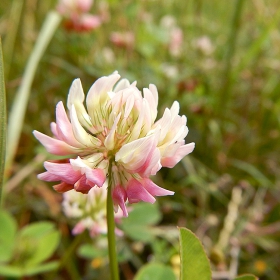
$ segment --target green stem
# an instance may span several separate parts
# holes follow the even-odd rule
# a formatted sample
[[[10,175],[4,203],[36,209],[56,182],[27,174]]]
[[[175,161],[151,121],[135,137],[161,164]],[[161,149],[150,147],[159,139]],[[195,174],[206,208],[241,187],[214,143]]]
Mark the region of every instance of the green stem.
[[[109,166],[109,179],[108,183],[107,202],[107,237],[108,241],[109,261],[111,275],[111,279],[114,280],[119,280],[119,276],[118,265],[116,250],[115,233],[115,226],[114,215],[113,202],[111,193],[112,187],[112,162],[110,159]]]
[[[15,155],[19,140],[23,124],[24,118],[25,113],[28,102],[31,87],[39,62],[44,53],[45,50],[61,20],[61,16],[55,12],[50,12],[47,16],[39,35],[33,50],[28,60],[27,65],[24,72],[21,84],[16,94],[15,99],[12,106],[8,123],[7,138],[6,165],[5,175],[7,176],[7,173],[13,161]]]
[[[6,96],[5,92],[4,71],[4,67],[3,58],[2,47],[1,36],[0,39],[0,205],[1,207],[2,193],[4,178],[4,170],[5,160],[6,140]]]

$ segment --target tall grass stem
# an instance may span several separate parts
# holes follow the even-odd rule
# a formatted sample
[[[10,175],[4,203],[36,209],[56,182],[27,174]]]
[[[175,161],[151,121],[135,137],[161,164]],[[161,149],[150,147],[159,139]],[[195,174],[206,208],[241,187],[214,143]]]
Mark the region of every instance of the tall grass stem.
[[[225,61],[224,71],[223,72],[224,74],[222,78],[223,82],[221,86],[220,94],[218,102],[218,106],[217,111],[219,111],[222,115],[227,108],[227,104],[229,99],[231,89],[232,79],[231,75],[233,66],[232,64],[234,55],[235,55],[238,32],[240,28],[240,24],[243,6],[245,1],[243,0],[236,0],[235,8],[231,24],[231,27],[229,36],[226,48]]]
[[[0,206],[1,204],[2,197],[4,178],[5,154],[6,144],[6,99],[4,73],[4,67],[3,58],[2,45],[1,36],[0,39]]]
[[[10,13],[7,24],[9,27],[8,33],[7,31],[5,35],[5,40],[3,44],[3,48],[5,55],[5,73],[6,79],[8,79],[10,71],[13,58],[14,50],[15,46],[16,38],[20,24],[20,21],[23,8],[24,1],[13,0],[12,3]]]
[[[22,80],[21,84],[16,94],[11,110],[8,123],[7,134],[7,146],[6,161],[6,165],[5,176],[8,173],[13,161],[19,141],[24,119],[25,114],[30,94],[31,87],[39,62],[52,37],[60,22],[61,17],[58,13],[54,12],[50,12],[47,16],[38,37],[33,50],[30,56],[25,69]]]

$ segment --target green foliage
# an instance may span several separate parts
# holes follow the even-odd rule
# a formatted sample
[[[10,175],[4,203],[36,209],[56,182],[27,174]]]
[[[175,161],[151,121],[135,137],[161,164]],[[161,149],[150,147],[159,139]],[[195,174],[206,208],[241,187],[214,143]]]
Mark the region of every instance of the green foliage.
[[[49,222],[37,222],[39,223],[29,225],[23,228],[19,233],[18,237],[19,241],[18,241],[20,245],[18,249],[21,252],[26,252],[22,254],[28,254],[28,258],[24,261],[26,266],[34,266],[42,262],[51,256],[57,247],[59,243],[60,236],[58,231],[55,229],[53,224]]]
[[[140,203],[133,205],[133,210],[129,213],[129,217],[122,219],[121,227],[125,234],[134,240],[146,242],[152,242],[154,239],[154,235],[152,229],[153,225],[159,222],[161,218],[161,214],[158,208],[157,204]]]
[[[78,249],[77,253],[82,257],[88,259],[93,259],[99,257],[104,257],[108,255],[108,250],[103,248],[102,249],[98,248],[97,248],[92,244],[82,244]]]
[[[211,280],[211,273],[210,264],[202,245],[198,238],[189,230],[185,228],[180,228],[180,234],[181,268],[181,280]]]
[[[160,280],[165,279],[172,280],[176,280],[176,277],[174,273],[170,267],[162,264],[155,263],[151,263],[144,266],[139,270],[134,279],[137,280]]]
[[[1,205],[2,194],[4,175],[5,160],[6,150],[6,117],[7,119],[6,112],[6,97],[5,86],[4,67],[3,58],[2,43],[1,36],[0,38],[0,207]]]
[[[0,275],[12,277],[16,277],[29,276],[50,271],[58,268],[59,262],[55,261],[44,263],[43,262],[53,255],[59,243],[60,235],[51,222],[40,222],[31,224],[26,226],[17,232],[16,222],[11,215],[1,210],[0,215],[0,245],[1,249],[0,254]]]
[[[1,247],[0,254],[0,263],[10,261],[12,257],[15,244],[14,244],[16,233],[17,228],[16,221],[7,213],[1,210],[0,215],[0,226],[1,224],[0,231],[0,249]]]

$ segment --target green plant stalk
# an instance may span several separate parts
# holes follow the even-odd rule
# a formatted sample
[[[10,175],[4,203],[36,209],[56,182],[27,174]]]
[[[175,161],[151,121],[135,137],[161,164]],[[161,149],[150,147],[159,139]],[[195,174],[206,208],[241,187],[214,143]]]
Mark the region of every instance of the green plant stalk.
[[[5,91],[4,72],[4,65],[3,60],[2,45],[1,36],[0,39],[0,207],[1,205],[2,195],[3,189],[4,175],[5,157],[6,151],[5,153],[6,145],[6,95]]]
[[[232,78],[231,79],[232,65],[232,59],[234,56],[236,48],[237,36],[239,30],[242,11],[243,5],[245,1],[243,0],[236,0],[236,3],[232,21],[231,26],[231,31],[229,37],[227,46],[227,50],[225,58],[225,65],[223,73],[224,73],[222,86],[221,87],[220,95],[218,101],[219,103],[217,108],[222,114],[225,110],[226,112],[227,103],[229,98]]]
[[[113,202],[111,193],[112,187],[112,162],[110,159],[108,172],[109,176],[107,196],[107,236],[108,242],[109,262],[111,275],[111,279],[114,280],[119,280],[119,274],[117,256],[116,251],[115,230],[114,211],[113,206]]]
[[[22,80],[21,84],[16,94],[15,99],[12,106],[8,123],[7,136],[6,168],[5,173],[6,177],[14,158],[19,141],[22,128],[27,105],[30,93],[31,86],[38,66],[40,60],[52,37],[60,22],[61,17],[58,13],[54,12],[50,12],[47,16],[38,37],[33,50],[30,56],[25,69]]]
[[[23,8],[24,1],[13,0],[12,5],[11,4],[11,9],[8,21],[9,30],[6,34],[5,37],[5,42],[3,43],[3,47],[5,54],[5,71],[6,79],[8,80],[9,75],[14,52],[14,49],[20,21],[21,15]]]

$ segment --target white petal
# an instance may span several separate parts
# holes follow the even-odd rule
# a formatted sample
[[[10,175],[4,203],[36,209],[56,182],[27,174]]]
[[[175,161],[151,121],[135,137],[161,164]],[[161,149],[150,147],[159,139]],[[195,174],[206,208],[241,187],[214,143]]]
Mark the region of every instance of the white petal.
[[[100,106],[104,106],[104,102],[109,98],[108,93],[109,92],[111,92],[114,85],[120,77],[120,75],[118,74],[113,74],[107,77],[102,77],[97,80],[91,87],[89,91],[87,96],[86,101],[88,112],[92,119],[93,119],[94,115],[94,110],[100,110]]]
[[[121,79],[116,85],[114,89],[114,92],[117,92],[126,88],[130,86],[130,84],[128,80],[126,79]]]
[[[114,148],[115,144],[115,134],[118,122],[119,122],[121,115],[121,113],[119,113],[119,114],[115,120],[113,126],[111,128],[109,133],[104,142],[105,147],[109,150],[112,150]]]
[[[84,93],[80,79],[75,79],[72,83],[72,84],[69,91],[67,103],[67,106],[70,111],[72,104],[81,103],[83,103],[84,99]]]
[[[85,130],[80,123],[77,117],[76,111],[74,106],[73,104],[70,111],[70,115],[73,132],[75,137],[78,141],[86,146],[90,147],[95,146],[100,146],[101,144],[99,140],[88,133]]]
[[[156,119],[157,113],[157,104],[152,92],[149,89],[145,88],[143,90],[144,96],[144,100],[145,98],[148,102],[150,108],[150,112],[152,123]]]
[[[157,87],[155,85],[151,84],[149,85],[149,89],[152,93],[155,101],[155,105],[157,109],[158,103],[158,94]]]
[[[179,103],[178,101],[174,101],[170,109],[172,117],[173,117],[179,114],[179,110],[180,108]]]

